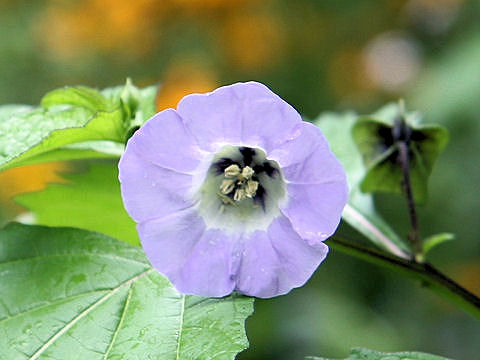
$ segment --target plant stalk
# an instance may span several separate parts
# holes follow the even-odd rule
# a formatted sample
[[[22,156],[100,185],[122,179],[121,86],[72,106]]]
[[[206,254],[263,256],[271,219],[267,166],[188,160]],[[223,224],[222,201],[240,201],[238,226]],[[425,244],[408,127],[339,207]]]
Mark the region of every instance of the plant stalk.
[[[411,231],[408,237],[412,245],[415,257],[422,253],[422,249],[420,237],[419,232],[419,226],[417,214],[414,200],[413,195],[410,178],[410,164],[407,145],[404,141],[399,141],[398,144],[399,152],[399,156],[402,168],[403,176],[403,184],[406,197],[411,227]]]
[[[396,257],[362,245],[334,236],[327,241],[328,245],[333,249],[344,253],[390,269],[394,270],[407,276],[421,281],[423,286],[427,287],[454,305],[480,320],[480,298],[463,287],[445,275],[428,263],[419,263],[413,260],[408,260]]]
[[[422,245],[420,237],[418,218],[413,193],[411,182],[410,171],[409,144],[410,140],[410,133],[411,131],[408,127],[403,117],[401,117],[396,122],[394,129],[394,134],[399,152],[399,159],[401,166],[403,175],[403,179],[402,183],[407,202],[411,228],[410,234],[408,236],[416,260],[420,259],[422,252]]]

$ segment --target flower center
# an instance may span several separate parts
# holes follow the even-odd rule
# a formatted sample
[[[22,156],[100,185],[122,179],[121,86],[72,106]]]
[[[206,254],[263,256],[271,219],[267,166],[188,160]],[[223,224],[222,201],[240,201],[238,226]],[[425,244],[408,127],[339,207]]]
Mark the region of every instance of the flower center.
[[[198,202],[198,210],[208,227],[237,231],[253,231],[261,229],[266,229],[273,219],[280,215],[280,203],[286,200],[286,186],[278,164],[274,161],[267,159],[264,151],[257,148],[230,146],[225,146],[215,155],[209,168],[205,179],[197,194]]]
[[[252,177],[255,173],[251,167],[247,166],[241,169],[237,164],[233,164],[224,169],[224,175],[226,179],[221,182],[220,189],[221,194],[218,195],[226,205],[232,204],[229,194],[233,194],[233,201],[238,202],[248,198],[253,198],[256,194],[258,188],[259,182],[252,179]]]

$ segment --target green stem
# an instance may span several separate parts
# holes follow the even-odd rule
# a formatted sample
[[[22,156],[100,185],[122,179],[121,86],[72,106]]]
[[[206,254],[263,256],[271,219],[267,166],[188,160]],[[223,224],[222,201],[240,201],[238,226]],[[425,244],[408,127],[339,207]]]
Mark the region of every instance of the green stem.
[[[428,263],[418,263],[414,261],[399,258],[359,244],[348,241],[336,236],[328,239],[328,245],[332,248],[347,254],[390,269],[394,270],[412,278],[422,281],[422,285],[426,286],[451,303],[466,312],[480,320],[480,298],[467,290],[454,281],[443,274]]]

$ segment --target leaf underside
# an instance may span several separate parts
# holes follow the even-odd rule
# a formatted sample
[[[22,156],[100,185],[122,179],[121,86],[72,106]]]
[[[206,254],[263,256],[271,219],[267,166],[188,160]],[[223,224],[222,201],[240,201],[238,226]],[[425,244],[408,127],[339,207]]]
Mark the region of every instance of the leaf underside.
[[[88,173],[61,175],[71,183],[63,184],[50,184],[43,191],[23,194],[16,197],[15,201],[35,214],[35,223],[40,225],[55,226],[68,226],[97,231],[135,245],[140,245],[135,223],[126,212],[122,202],[118,177],[118,170],[116,162],[91,163]]]

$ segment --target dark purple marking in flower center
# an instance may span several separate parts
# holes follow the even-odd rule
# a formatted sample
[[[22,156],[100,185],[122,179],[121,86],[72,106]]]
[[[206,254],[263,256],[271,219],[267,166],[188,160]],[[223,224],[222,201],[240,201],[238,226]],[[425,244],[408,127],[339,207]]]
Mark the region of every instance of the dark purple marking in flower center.
[[[226,168],[230,166],[235,164],[239,166],[241,165],[237,162],[229,158],[224,157],[222,158],[221,158],[212,165],[212,168],[215,173],[215,175],[223,175]]]
[[[251,166],[253,159],[256,153],[254,149],[247,147],[241,147],[240,146],[239,151],[243,157],[244,166]]]

